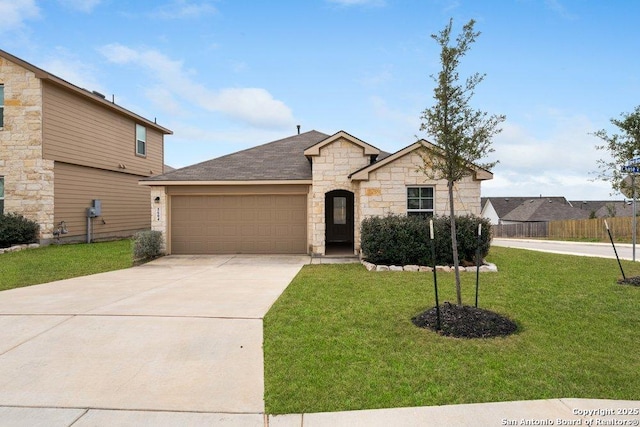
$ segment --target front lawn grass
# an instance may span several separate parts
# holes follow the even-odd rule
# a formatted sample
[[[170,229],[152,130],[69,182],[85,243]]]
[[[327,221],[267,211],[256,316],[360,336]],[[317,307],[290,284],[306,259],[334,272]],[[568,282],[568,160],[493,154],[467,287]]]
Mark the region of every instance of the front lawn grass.
[[[305,266],[264,318],[265,386],[266,411],[271,414],[314,412],[573,397],[634,400],[639,398],[640,370],[640,288],[616,284],[620,274],[616,260],[559,255],[507,248],[493,247],[487,260],[497,264],[499,273],[481,273],[479,307],[495,311],[516,321],[519,331],[505,338],[467,339],[445,337],[413,325],[410,318],[434,305],[432,273],[390,272],[368,272],[358,264]],[[440,302],[455,302],[454,273],[438,273]],[[475,298],[475,273],[463,273],[463,303],[473,306]],[[627,276],[640,275],[640,263],[622,262]]]
[[[0,291],[15,288],[114,270],[132,267],[132,256],[131,241],[127,240],[85,244],[52,245],[40,248],[0,254]]]

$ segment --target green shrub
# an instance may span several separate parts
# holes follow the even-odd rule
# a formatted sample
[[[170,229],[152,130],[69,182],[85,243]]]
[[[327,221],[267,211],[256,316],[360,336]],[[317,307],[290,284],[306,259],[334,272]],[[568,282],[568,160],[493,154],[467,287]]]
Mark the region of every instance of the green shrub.
[[[432,265],[431,244],[429,237],[429,220],[416,216],[408,216],[390,215],[385,217],[371,217],[364,220],[361,227],[361,246],[364,258],[368,261],[375,264],[402,265],[414,264],[419,265]],[[480,241],[481,256],[484,258],[488,253],[491,239],[489,220],[473,216],[461,216],[456,218],[458,249],[460,264],[475,263],[478,240],[477,236],[478,224],[482,224],[482,235]],[[453,265],[453,254],[451,240],[450,217],[435,217],[434,222],[434,240],[437,265]]]
[[[0,214],[0,248],[10,247],[11,245],[32,243],[36,242],[38,238],[39,226],[35,221],[32,221],[17,213],[9,213],[5,214]]]
[[[135,261],[153,259],[163,255],[162,248],[163,250],[163,240],[162,233],[158,231],[148,230],[135,233],[133,240],[133,256]]]

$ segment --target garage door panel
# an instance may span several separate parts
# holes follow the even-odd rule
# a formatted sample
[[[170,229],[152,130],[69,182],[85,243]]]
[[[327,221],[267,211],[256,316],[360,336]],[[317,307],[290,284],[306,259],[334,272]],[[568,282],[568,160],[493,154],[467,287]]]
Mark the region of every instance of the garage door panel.
[[[232,196],[176,196],[171,197],[171,237],[172,254],[240,253],[306,253],[307,203],[306,195],[254,195]]]

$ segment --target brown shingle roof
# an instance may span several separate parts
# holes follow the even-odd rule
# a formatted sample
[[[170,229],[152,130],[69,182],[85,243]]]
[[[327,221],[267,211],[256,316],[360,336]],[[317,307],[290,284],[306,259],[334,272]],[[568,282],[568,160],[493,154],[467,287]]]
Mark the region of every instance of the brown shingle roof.
[[[307,132],[227,155],[146,179],[143,181],[249,181],[312,180],[310,163],[304,155],[304,150],[330,136],[312,129],[312,131]]]

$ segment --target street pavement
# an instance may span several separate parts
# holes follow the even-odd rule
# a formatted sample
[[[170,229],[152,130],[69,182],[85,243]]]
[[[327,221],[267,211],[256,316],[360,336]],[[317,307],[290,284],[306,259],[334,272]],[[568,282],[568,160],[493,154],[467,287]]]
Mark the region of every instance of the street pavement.
[[[615,253],[611,243],[593,243],[575,242],[544,240],[525,239],[495,238],[492,241],[492,245],[496,246],[525,249],[552,253],[572,255],[592,257],[611,258],[615,258]],[[615,248],[620,259],[633,260],[633,245],[616,243]],[[640,245],[636,246],[636,260],[640,259]]]

